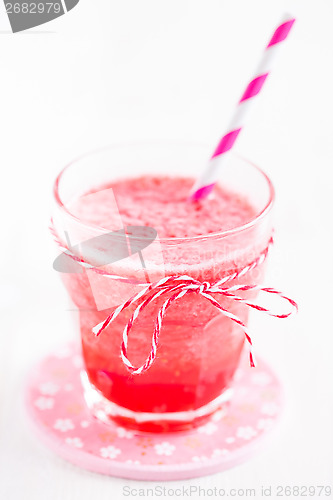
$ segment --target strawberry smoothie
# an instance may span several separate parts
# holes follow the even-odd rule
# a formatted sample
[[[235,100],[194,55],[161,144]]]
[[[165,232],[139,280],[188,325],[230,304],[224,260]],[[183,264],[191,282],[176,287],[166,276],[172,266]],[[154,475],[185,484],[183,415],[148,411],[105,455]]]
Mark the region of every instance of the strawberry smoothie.
[[[199,424],[220,405],[221,396],[229,388],[244,346],[244,334],[240,327],[224,316],[204,298],[196,293],[187,294],[169,308],[163,322],[156,359],[147,371],[138,375],[130,375],[119,355],[123,329],[135,309],[133,305],[122,312],[112,324],[98,337],[93,336],[92,328],[103,320],[121,303],[140,290],[140,285],[131,285],[95,274],[91,271],[80,274],[63,274],[62,277],[73,301],[79,309],[80,325],[84,362],[90,388],[100,400],[100,409],[104,403],[109,403],[108,417],[126,426],[154,432],[186,429]],[[194,179],[189,177],[146,175],[140,177],[123,179],[95,187],[67,203],[68,212],[85,224],[111,231],[125,227],[130,235],[131,226],[147,226],[156,229],[159,239],[143,250],[144,268],[138,254],[102,266],[108,273],[138,280],[143,284],[156,281],[163,276],[185,274],[199,280],[212,283],[253,262],[266,247],[270,234],[266,229],[254,230],[252,224],[259,210],[243,195],[218,185],[210,198],[193,203],[187,201]],[[150,351],[155,317],[165,298],[160,297],[141,312],[130,333],[127,356],[136,367],[142,365]],[[247,325],[248,309],[243,305],[217,295],[214,297]],[[231,283],[260,283],[263,273],[264,262],[240,280]],[[99,265],[96,257],[93,265]]]

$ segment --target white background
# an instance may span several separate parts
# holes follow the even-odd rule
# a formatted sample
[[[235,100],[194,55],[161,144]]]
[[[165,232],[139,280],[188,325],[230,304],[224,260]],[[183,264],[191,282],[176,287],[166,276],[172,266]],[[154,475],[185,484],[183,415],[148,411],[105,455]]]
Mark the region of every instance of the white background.
[[[52,182],[59,169],[77,154],[114,141],[161,138],[190,140],[215,144],[224,131],[234,106],[257,63],[261,51],[285,8],[297,16],[297,23],[258,102],[249,124],[237,143],[236,150],[261,166],[272,177],[277,193],[276,213],[276,244],[265,284],[281,288],[299,302],[300,314],[291,320],[277,320],[254,314],[251,321],[258,351],[268,359],[284,380],[288,399],[286,417],[273,443],[246,464],[223,473],[191,481],[186,484],[236,488],[258,488],[262,485],[325,485],[333,483],[332,314],[333,245],[332,230],[333,145],[332,134],[333,101],[332,97],[333,5],[332,0],[267,1],[227,0],[81,0],[78,6],[65,16],[48,24],[21,34],[11,34],[3,5],[0,6],[0,138],[1,270],[0,301],[1,317],[0,342],[0,497],[6,499],[88,499],[109,500],[122,497],[123,484],[139,487],[144,484],[99,476],[67,464],[43,447],[27,429],[21,410],[22,385],[28,368],[44,353],[60,342],[73,336],[64,290],[51,265],[53,253],[48,228]],[[168,484],[173,488],[186,482]]]

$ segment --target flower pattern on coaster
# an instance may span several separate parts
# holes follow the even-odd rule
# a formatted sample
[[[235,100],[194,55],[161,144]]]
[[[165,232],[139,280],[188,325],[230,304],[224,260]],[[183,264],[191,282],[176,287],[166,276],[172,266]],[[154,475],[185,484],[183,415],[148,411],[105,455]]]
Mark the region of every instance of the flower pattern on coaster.
[[[208,457],[203,455],[204,456],[193,456],[192,459],[193,462],[204,462],[208,461]]]
[[[257,421],[257,429],[263,430],[267,430],[271,428],[274,424],[274,419],[270,418],[264,418]]]
[[[176,448],[173,444],[168,443],[170,442],[163,441],[165,442],[155,444],[155,447],[154,445],[155,450],[158,455],[164,455],[168,456],[172,455]]]
[[[218,426],[212,422],[208,422],[208,423],[200,427],[198,427],[197,431],[200,433],[208,435],[211,435],[218,431]]]
[[[100,450],[100,453],[103,458],[112,459],[116,458],[121,452],[121,450],[111,445],[111,446],[106,447],[102,447]]]
[[[69,437],[65,439],[65,441],[66,443],[77,448],[82,448],[84,445],[81,439],[77,437],[69,438]]]
[[[236,436],[245,440],[249,440],[257,435],[257,431],[250,426],[245,426],[247,427],[240,427],[237,429]]]
[[[261,410],[262,413],[269,416],[273,416],[276,415],[279,411],[279,406],[274,402],[270,402],[262,405]]]
[[[40,383],[39,389],[40,393],[44,395],[48,395],[52,396],[56,394],[60,389],[59,385],[54,383],[55,382],[45,382],[41,384]]]
[[[117,427],[116,430],[118,437],[122,438],[131,439],[135,436],[135,433],[126,429],[121,427]]]
[[[41,439],[64,458],[84,468],[106,474],[135,479],[155,479],[160,480],[189,478],[204,475],[226,469],[242,462],[257,450],[257,442],[267,435],[274,427],[281,413],[282,407],[281,387],[275,375],[262,360],[258,359],[258,368],[250,368],[246,355],[242,361],[233,385],[233,398],[226,408],[216,411],[209,421],[197,428],[186,432],[159,434],[143,433],[127,429],[113,423],[106,425],[91,416],[84,402],[80,379],[81,362],[79,351],[74,346],[68,345],[60,349],[56,353],[45,358],[33,372],[26,388],[26,403],[30,417]]]
[[[41,411],[45,410],[49,410],[53,408],[54,404],[54,399],[50,398],[42,397],[37,398],[34,403],[36,407],[38,407]]]
[[[57,419],[54,424],[53,428],[60,431],[61,432],[65,432],[74,429],[75,427],[71,419]]]

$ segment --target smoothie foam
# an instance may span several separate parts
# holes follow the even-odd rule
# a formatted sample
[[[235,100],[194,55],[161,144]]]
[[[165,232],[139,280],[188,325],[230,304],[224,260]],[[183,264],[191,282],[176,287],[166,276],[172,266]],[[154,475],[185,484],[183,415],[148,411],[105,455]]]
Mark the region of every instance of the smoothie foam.
[[[78,198],[69,208],[72,213],[83,221],[109,229],[114,228],[115,218],[113,201],[110,197],[108,189],[112,187],[117,203],[123,225],[144,225],[153,227],[157,230],[159,238],[191,237],[225,231],[243,225],[255,217],[255,210],[244,198],[217,185],[212,196],[206,200],[192,203],[187,200],[194,180],[190,178],[176,178],[152,176],[146,176],[116,182],[102,188],[94,193],[94,196],[86,198]]]

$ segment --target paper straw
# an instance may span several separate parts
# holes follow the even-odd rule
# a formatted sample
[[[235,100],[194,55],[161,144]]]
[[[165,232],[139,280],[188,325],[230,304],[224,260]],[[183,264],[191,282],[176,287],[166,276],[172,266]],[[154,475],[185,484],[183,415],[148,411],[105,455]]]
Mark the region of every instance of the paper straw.
[[[259,65],[253,77],[248,84],[236,108],[226,133],[221,139],[212,156],[206,169],[199,178],[194,185],[190,196],[190,200],[195,201],[205,198],[212,191],[217,180],[221,169],[230,151],[234,145],[243,127],[255,97],[259,95],[273,65],[273,62],[282,42],[286,39],[293,25],[295,19],[285,13],[266,47]]]

